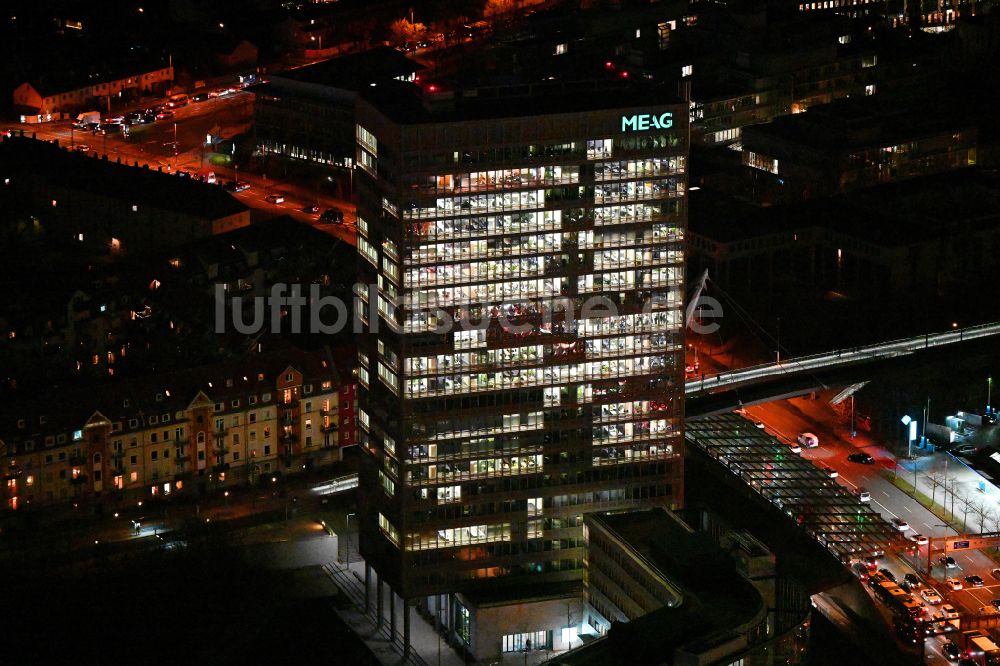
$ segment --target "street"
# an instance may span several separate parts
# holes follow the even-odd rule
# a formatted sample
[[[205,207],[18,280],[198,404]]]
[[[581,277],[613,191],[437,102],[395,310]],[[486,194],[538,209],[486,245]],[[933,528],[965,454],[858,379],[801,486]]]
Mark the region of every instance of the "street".
[[[250,188],[232,195],[252,209],[251,218],[254,222],[280,215],[286,215],[354,245],[356,217],[354,204],[320,193],[294,183],[277,180],[265,174],[251,173],[233,165],[229,156],[216,153],[206,140],[210,134],[218,138],[231,139],[248,131],[253,120],[253,94],[245,91],[238,92],[172,109],[173,116],[150,124],[131,126],[128,136],[116,131],[102,134],[78,129],[69,120],[38,124],[18,124],[1,127],[50,141],[57,140],[61,145],[77,149],[85,145],[87,154],[97,159],[104,154],[109,159],[170,172],[184,171],[198,178],[214,172],[220,185],[226,179],[247,182]],[[327,209],[338,209],[343,212],[344,223],[330,224],[321,220],[320,215]],[[272,194],[284,195],[285,201],[279,204],[268,202],[265,197]],[[319,206],[318,214],[304,211],[306,206]]]

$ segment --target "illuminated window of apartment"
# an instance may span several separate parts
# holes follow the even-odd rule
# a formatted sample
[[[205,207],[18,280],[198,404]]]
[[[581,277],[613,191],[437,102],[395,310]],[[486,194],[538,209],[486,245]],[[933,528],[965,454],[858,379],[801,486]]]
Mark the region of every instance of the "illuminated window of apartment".
[[[681,70],[682,77],[688,77],[693,75],[693,65],[684,65]]]
[[[554,55],[561,55],[566,53],[568,49],[568,43],[560,43],[555,46],[554,51]]]

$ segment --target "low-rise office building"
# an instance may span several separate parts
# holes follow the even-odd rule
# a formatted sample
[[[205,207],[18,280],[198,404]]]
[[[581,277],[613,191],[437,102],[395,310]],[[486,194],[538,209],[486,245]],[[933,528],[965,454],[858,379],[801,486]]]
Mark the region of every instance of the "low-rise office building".
[[[661,508],[623,513],[595,513],[584,516],[587,550],[584,609],[580,631],[592,635],[584,645],[548,662],[561,665],[622,664],[652,663],[691,666],[705,664],[792,664],[801,661],[809,614],[807,599],[801,604],[793,626],[776,620],[780,605],[775,557],[761,542],[745,532],[726,532],[719,541],[705,533],[696,532],[674,514]]]
[[[413,80],[424,67],[390,46],[375,49],[313,64],[272,75],[268,81],[252,88],[256,98],[254,127],[256,152],[266,159],[275,160],[291,173],[318,174],[344,180],[343,186],[346,192],[353,186],[351,180],[355,155],[355,106],[359,92],[366,88],[394,80]]]
[[[777,118],[769,123],[746,128],[743,134],[742,162],[750,171],[758,201],[787,201],[841,193],[860,188],[964,168],[977,164],[977,127],[975,122],[946,112],[944,108],[932,108],[922,105],[898,105],[888,98],[871,97],[862,99],[846,99],[812,109],[805,113]]]

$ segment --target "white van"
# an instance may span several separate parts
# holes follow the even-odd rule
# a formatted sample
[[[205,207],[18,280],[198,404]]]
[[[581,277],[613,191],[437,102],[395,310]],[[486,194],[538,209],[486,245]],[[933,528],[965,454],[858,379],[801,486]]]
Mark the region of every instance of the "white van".
[[[857,495],[859,502],[864,503],[870,503],[871,499],[871,493],[864,488],[858,488]]]
[[[819,441],[817,436],[809,432],[804,432],[799,434],[797,440],[804,448],[815,448],[819,446]]]

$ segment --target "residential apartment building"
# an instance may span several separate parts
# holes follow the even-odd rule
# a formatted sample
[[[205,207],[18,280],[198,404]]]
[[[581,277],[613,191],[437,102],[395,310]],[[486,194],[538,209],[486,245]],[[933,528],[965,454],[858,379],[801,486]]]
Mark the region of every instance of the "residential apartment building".
[[[92,74],[71,79],[55,80],[42,79],[24,82],[13,90],[13,103],[24,116],[51,120],[53,115],[87,110],[92,107],[104,108],[109,97],[119,97],[123,94],[164,92],[174,80],[174,70],[171,64],[153,68],[148,71],[116,76],[96,76]]]
[[[458,90],[438,81],[373,87],[360,99],[357,118],[358,253],[362,283],[373,287],[361,294],[359,313],[371,330],[359,343],[359,414],[363,447],[360,547],[371,573],[390,586],[390,600],[402,599],[405,637],[411,604],[443,615],[455,638],[471,650],[474,600],[479,592],[579,580],[583,567],[582,514],[595,510],[654,505],[678,506],[682,497],[684,236],[686,215],[687,106],[661,89],[617,81]]]
[[[60,401],[47,404],[44,399],[14,407],[0,430],[0,468],[3,474],[3,510],[23,509],[25,505],[109,498],[161,496],[256,481],[265,475],[292,474],[339,460],[343,447],[356,444],[352,377],[339,371],[327,357],[301,352],[281,352],[233,364],[207,367],[133,382],[129,381],[60,396]]]

